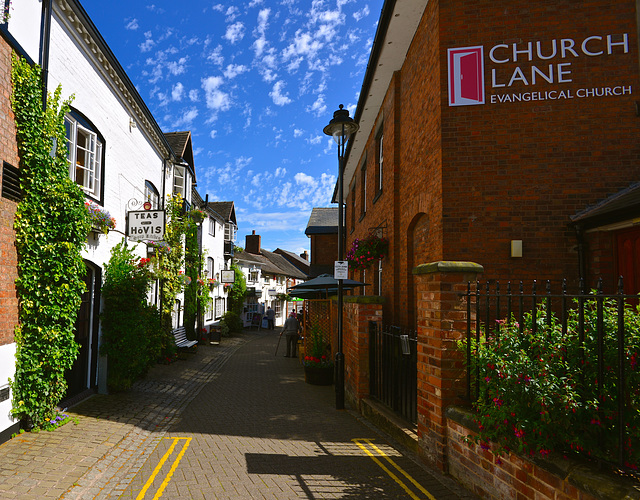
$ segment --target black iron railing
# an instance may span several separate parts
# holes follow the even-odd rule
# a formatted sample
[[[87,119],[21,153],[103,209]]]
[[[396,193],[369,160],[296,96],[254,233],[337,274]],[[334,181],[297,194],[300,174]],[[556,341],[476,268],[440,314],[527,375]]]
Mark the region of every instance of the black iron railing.
[[[403,329],[399,327],[387,326],[370,320],[369,325],[370,341],[369,345],[370,367],[370,395],[386,405],[405,419],[413,424],[417,424],[417,332]]]
[[[571,351],[585,363],[596,363],[596,374],[595,382],[598,398],[614,398],[617,406],[616,416],[617,448],[611,459],[621,465],[626,463],[625,449],[626,429],[631,423],[631,413],[640,411],[638,408],[630,407],[629,401],[633,400],[631,392],[638,389],[628,388],[629,370],[635,370],[636,362],[633,353],[638,346],[629,345],[629,331],[625,332],[625,312],[638,305],[638,295],[624,295],[622,276],[619,280],[617,293],[604,295],[601,280],[594,291],[586,292],[581,281],[578,294],[568,294],[566,281],[562,282],[560,293],[552,293],[550,281],[545,283],[544,290],[540,291],[534,280],[530,293],[524,293],[522,281],[518,283],[516,291],[512,289],[511,283],[501,289],[499,283],[469,283],[467,291],[467,314],[466,349],[467,367],[466,394],[468,401],[477,401],[481,387],[478,364],[474,362],[476,345],[499,342],[504,327],[519,329],[519,333],[527,335],[555,325],[560,328],[563,338],[569,330],[577,340]],[[613,372],[615,393],[604,393],[603,382]],[[585,334],[593,336],[594,332],[596,341],[590,343],[591,349],[586,349]],[[615,366],[605,366],[606,356],[616,358]],[[525,317],[528,313],[532,317],[526,322],[531,330],[523,332]],[[595,317],[595,332],[588,330],[588,314],[592,324]]]

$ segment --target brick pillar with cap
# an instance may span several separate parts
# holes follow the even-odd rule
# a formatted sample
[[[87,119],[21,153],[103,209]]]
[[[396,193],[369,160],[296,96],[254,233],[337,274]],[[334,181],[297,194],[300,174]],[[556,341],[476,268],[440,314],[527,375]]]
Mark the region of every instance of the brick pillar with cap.
[[[475,283],[478,275],[483,272],[483,266],[470,262],[440,261],[421,265],[413,269],[417,303],[418,354],[417,358],[418,380],[417,410],[418,414],[418,434],[420,454],[425,461],[443,471],[447,472],[447,433],[445,411],[448,406],[461,402],[460,397],[465,394],[465,357],[456,343],[465,337],[467,314],[465,296],[468,282]]]

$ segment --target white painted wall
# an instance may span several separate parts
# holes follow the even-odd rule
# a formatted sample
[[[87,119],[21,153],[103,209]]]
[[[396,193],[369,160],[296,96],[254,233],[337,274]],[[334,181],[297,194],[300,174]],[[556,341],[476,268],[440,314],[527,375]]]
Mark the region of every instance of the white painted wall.
[[[204,269],[202,275],[204,277],[207,270],[207,257],[213,258],[214,262],[213,276],[206,274],[206,279],[215,278],[220,282],[220,271],[225,269],[224,250],[224,224],[212,217],[207,217],[203,222],[202,245],[204,260]],[[210,296],[213,300],[214,308],[216,298],[220,297],[225,298],[223,314],[227,309],[227,301],[228,295],[221,283],[220,285],[213,288],[210,292]],[[204,327],[219,323],[220,318],[216,318],[214,310],[213,319],[205,312],[204,317]],[[215,224],[215,236],[211,235],[209,228],[210,220]]]
[[[15,373],[15,361],[16,343],[9,344],[0,346],[0,389],[7,387],[9,379],[13,377]],[[12,407],[11,395],[9,399],[0,403],[0,431],[4,431],[14,424],[15,420],[10,415],[10,411]]]
[[[72,106],[91,121],[104,140],[103,177],[104,188],[101,203],[116,220],[116,230],[96,238],[89,237],[87,247],[83,254],[84,258],[102,269],[110,257],[110,250],[121,241],[125,230],[125,215],[127,210],[141,210],[146,180],[152,182],[158,190],[162,200],[167,192],[171,192],[173,184],[173,168],[165,179],[164,162],[165,154],[160,147],[153,128],[146,129],[144,117],[136,114],[134,105],[128,101],[123,90],[109,74],[85,41],[67,21],[60,9],[59,2],[54,0],[54,13],[51,24],[51,40],[49,55],[48,89],[51,93],[61,84],[63,98],[75,95]],[[11,2],[11,15],[8,25],[9,32],[35,62],[39,62],[40,28],[42,0],[20,0]],[[0,346],[0,389],[15,372],[15,344]],[[8,417],[11,404],[10,400],[0,404],[0,431],[7,429],[14,422]],[[146,257],[146,245],[132,242],[128,245],[136,248],[135,252],[142,257]],[[186,188],[187,199],[191,199],[190,175]],[[224,230],[219,228],[223,239]],[[222,263],[222,257],[215,260]]]
[[[42,13],[42,0],[15,0],[11,2],[10,11],[10,16],[7,24],[10,32],[23,48],[36,63],[39,63],[39,47],[41,24],[40,24]]]

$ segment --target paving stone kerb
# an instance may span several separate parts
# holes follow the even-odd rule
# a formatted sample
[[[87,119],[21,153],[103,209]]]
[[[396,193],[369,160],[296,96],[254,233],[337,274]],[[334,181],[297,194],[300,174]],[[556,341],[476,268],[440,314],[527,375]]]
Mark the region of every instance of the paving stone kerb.
[[[296,360],[272,356],[278,336],[271,333],[246,331],[241,335],[224,339],[219,346],[200,345],[197,353],[169,366],[158,366],[126,393],[94,396],[67,412],[78,420],[52,432],[22,434],[0,446],[0,499],[54,499],[135,498],[166,442],[165,437],[188,436],[194,439],[183,463],[164,492],[163,498],[307,498],[311,487],[329,497],[362,480],[357,476],[365,474],[367,487],[360,485],[360,497],[366,497],[368,488],[384,488],[389,481],[379,469],[362,470],[375,463],[362,455],[356,459],[322,449],[332,443],[351,444],[350,454],[356,447],[349,442],[352,437],[373,437],[379,444],[385,441],[352,413],[333,409],[333,387],[315,387],[304,384],[302,369]],[[428,485],[439,498],[464,498],[468,494],[453,482],[423,469],[414,461],[399,456],[406,468]],[[274,376],[280,381],[274,391]],[[305,471],[297,470],[303,464]]]

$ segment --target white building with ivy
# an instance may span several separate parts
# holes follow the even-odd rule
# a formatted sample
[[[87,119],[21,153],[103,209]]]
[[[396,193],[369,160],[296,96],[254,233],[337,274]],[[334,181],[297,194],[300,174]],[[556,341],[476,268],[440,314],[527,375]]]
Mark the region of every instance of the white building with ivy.
[[[190,132],[163,132],[133,84],[78,0],[22,0],[11,3],[11,18],[0,26],[4,39],[29,62],[42,67],[47,92],[52,92],[60,85],[64,99],[74,96],[65,123],[68,152],[69,176],[82,188],[88,206],[95,215],[94,229],[87,235],[87,245],[83,255],[87,270],[85,281],[87,286],[76,326],[76,339],[82,347],[77,360],[67,379],[69,386],[67,398],[78,398],[104,387],[105,362],[99,355],[101,333],[99,317],[101,300],[100,291],[103,270],[110,257],[111,249],[125,238],[126,218],[130,211],[162,210],[167,194],[179,194],[185,199],[185,208],[191,207],[195,173]],[[0,433],[16,424],[4,416],[8,398],[0,402]],[[143,242],[129,241],[141,258],[147,257],[147,245]],[[212,273],[225,262],[223,238],[221,251],[216,254]],[[223,231],[229,221],[212,213],[213,226]],[[14,374],[10,364],[2,363],[0,378],[5,380]],[[181,324],[180,304],[176,303],[174,323]],[[158,301],[157,285],[149,296],[151,301]],[[0,348],[9,353],[12,345],[10,341]],[[218,313],[214,298],[214,317]]]

